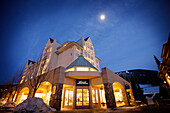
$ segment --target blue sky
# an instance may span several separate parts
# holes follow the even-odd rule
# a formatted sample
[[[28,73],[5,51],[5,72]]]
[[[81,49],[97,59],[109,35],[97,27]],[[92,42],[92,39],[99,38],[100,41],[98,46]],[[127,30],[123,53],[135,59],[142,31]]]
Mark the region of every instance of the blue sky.
[[[146,69],[157,70],[157,67],[153,57],[155,55],[161,60],[162,45],[168,38],[170,30],[170,1],[166,0],[0,0],[0,38],[1,46],[0,51],[1,53],[0,84],[3,84],[6,80],[10,79],[19,68],[25,64],[28,59],[32,59],[40,53],[50,37],[57,40],[60,44],[66,41],[78,41],[82,36],[86,37],[90,36],[94,45],[96,56],[100,58],[103,61],[100,63],[101,67],[107,67],[115,72],[124,70],[135,69]],[[106,14],[106,18],[103,22],[99,18],[101,14]]]

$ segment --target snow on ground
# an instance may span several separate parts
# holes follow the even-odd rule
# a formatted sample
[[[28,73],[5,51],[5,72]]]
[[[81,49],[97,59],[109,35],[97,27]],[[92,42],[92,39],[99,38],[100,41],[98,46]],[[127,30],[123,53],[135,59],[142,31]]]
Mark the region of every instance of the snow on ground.
[[[31,98],[33,97],[29,97],[29,98],[23,101],[22,103],[18,104],[14,110],[14,112],[25,112],[23,111],[28,112],[43,112],[56,111],[56,109],[50,107],[50,106],[43,102],[43,99],[37,97]]]
[[[16,107],[17,104],[14,102],[10,101],[8,102],[3,105],[2,104],[2,108],[9,108],[7,107],[11,108],[12,106],[12,108]]]
[[[0,101],[0,106],[6,103],[6,100],[3,98],[1,98]]]

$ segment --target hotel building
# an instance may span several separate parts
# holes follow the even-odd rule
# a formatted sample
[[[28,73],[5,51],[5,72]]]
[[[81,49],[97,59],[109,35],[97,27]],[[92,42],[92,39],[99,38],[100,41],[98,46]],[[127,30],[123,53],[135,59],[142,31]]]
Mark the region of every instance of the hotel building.
[[[167,41],[163,44],[161,58],[163,59],[161,63],[160,64],[159,68],[160,72],[159,73],[160,75],[163,79],[165,84],[167,84],[167,85],[170,89],[170,34],[169,32],[169,36]],[[170,93],[169,94],[170,96]]]
[[[20,83],[20,87],[15,98],[15,102],[20,103],[27,98],[32,96],[32,89],[30,86],[29,81],[37,76],[44,76],[43,81],[38,89],[35,94],[35,97],[39,97],[43,99],[45,103],[49,104],[52,107],[58,110],[62,109],[91,108],[115,108],[119,106],[134,104],[135,100],[132,91],[131,84],[127,81],[116,74],[107,68],[105,67],[100,69],[100,64],[101,60],[95,56],[94,46],[93,45],[90,37],[86,38],[81,37],[81,39],[76,42],[72,41],[73,42],[68,42],[68,41],[63,44],[58,43],[54,38],[54,40],[50,38],[47,43],[44,49],[42,57],[39,61],[36,62],[29,60],[25,67],[22,79]]]

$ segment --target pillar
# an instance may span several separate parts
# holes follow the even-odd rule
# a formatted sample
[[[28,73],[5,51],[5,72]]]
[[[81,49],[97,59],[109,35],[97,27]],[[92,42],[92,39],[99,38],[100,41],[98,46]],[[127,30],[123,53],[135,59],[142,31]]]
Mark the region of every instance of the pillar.
[[[93,108],[93,103],[92,90],[92,86],[89,86],[89,107],[92,108]]]
[[[116,103],[114,95],[112,83],[104,83],[105,94],[106,100],[107,108],[112,108],[112,109],[116,108]]]
[[[76,86],[73,86],[73,109],[77,108],[76,107],[76,97],[77,93]]]
[[[62,96],[63,84],[59,83],[57,84],[56,85],[56,89],[55,94],[52,94],[50,100],[50,106],[56,109],[56,110],[60,110],[61,108]]]

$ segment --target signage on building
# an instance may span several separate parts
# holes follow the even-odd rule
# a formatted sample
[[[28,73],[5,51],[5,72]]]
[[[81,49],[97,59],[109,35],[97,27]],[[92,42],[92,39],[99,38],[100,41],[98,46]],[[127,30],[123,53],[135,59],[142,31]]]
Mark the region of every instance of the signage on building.
[[[76,82],[76,86],[89,86],[89,79],[77,79]]]

